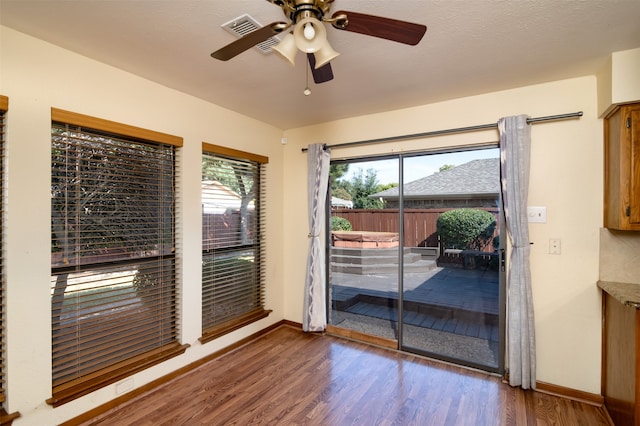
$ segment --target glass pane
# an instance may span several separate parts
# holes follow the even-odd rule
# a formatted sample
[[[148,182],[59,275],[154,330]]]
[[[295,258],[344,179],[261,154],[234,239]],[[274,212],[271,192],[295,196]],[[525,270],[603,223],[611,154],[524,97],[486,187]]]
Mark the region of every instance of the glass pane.
[[[99,375],[109,373],[108,369],[123,361],[137,362],[135,357],[175,341],[176,335],[174,236],[174,177],[176,170],[174,163],[174,147],[123,139],[119,136],[57,123],[52,123],[52,174],[51,189],[52,275],[51,282],[53,387],[75,380],[103,380]]]
[[[333,163],[330,170],[331,186],[331,265],[330,269],[331,305],[329,323],[339,327],[388,339],[397,340],[397,311],[400,243],[399,238],[399,209],[388,206],[380,195],[390,187],[399,185],[399,159],[343,163]]]
[[[52,210],[52,267],[63,267],[127,260],[134,258],[171,254],[174,246],[173,235],[174,199],[174,147],[139,143],[70,128],[64,125],[52,125],[52,179],[51,188]]]
[[[238,317],[261,307],[262,302],[258,285],[257,269],[255,265],[254,249],[248,249],[243,251],[236,251],[224,252],[220,255],[210,254],[203,254],[203,275],[202,298],[203,309],[202,318],[204,330],[214,326]]]
[[[175,266],[173,260],[148,260],[141,263],[121,266],[107,266],[90,270],[56,274],[51,276],[53,381],[55,385],[85,376],[129,358],[171,342],[175,339],[175,311],[173,307],[175,302],[175,284],[172,279]]]
[[[500,205],[499,150],[496,148],[452,153],[417,156],[403,159],[404,195],[403,199],[405,247],[412,254],[404,256],[403,275],[402,347],[415,352],[491,370],[499,368],[499,298],[500,290],[499,253]],[[418,264],[428,262],[427,268]]]
[[[261,242],[258,237],[260,229],[259,206],[256,200],[262,200],[260,190],[260,164],[254,162],[227,158],[208,153],[203,153],[202,162],[202,228],[203,232],[202,295],[202,331],[207,331],[262,307],[263,295],[260,261]]]

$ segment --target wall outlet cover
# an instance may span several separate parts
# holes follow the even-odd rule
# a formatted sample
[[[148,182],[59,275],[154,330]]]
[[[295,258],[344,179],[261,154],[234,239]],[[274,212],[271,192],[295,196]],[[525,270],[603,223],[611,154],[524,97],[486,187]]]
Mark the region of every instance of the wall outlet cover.
[[[546,207],[527,207],[527,212],[528,222],[533,223],[546,223],[547,219],[547,214]]]

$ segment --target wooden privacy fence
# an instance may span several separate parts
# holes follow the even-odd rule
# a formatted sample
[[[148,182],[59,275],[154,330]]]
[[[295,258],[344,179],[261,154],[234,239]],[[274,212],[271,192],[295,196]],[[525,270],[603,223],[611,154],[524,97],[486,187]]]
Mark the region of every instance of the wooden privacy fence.
[[[439,216],[444,212],[452,209],[444,208],[440,209],[404,209],[404,247],[439,247],[436,223]],[[351,223],[353,231],[399,232],[398,225],[399,209],[332,209],[331,215],[347,219]],[[493,214],[497,221],[496,231],[494,235],[498,235],[499,229],[499,208],[483,208],[479,207],[475,209],[488,211]],[[487,248],[492,251],[492,247]]]
[[[245,231],[242,230],[242,219],[240,213],[236,210],[230,209],[223,213],[215,214],[203,213],[202,220],[203,242],[203,250],[209,250],[231,248],[239,248],[248,241],[253,242],[253,231],[254,212],[249,211],[245,219],[248,225]]]

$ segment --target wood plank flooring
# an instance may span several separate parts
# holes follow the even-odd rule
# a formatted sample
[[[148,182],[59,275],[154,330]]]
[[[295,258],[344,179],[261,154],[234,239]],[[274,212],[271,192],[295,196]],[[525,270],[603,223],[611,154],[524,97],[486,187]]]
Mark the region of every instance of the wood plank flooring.
[[[91,425],[294,425],[537,425],[610,425],[602,408],[541,393],[512,388],[495,376],[425,359],[415,356],[326,335],[308,334],[289,326],[282,326],[256,340],[200,367],[85,424]]]

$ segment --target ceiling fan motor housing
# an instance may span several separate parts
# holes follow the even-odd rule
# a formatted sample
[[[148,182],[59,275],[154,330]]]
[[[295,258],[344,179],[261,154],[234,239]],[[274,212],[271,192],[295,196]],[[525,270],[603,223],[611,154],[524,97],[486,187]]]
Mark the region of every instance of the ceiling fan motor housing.
[[[322,21],[323,17],[329,13],[331,4],[335,0],[267,0],[270,2],[282,8],[284,13],[292,22],[296,23],[301,19],[312,17]]]

